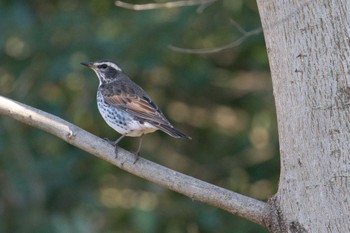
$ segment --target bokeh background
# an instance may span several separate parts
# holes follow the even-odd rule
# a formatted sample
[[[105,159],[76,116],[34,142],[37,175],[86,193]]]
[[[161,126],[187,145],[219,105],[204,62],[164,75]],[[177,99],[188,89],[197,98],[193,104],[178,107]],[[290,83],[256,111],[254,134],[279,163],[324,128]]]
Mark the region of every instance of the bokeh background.
[[[81,61],[108,59],[116,61],[132,79],[144,88],[176,127],[192,136],[192,141],[174,139],[159,131],[144,137],[142,155],[146,158],[181,172],[237,192],[265,201],[276,191],[279,171],[278,147],[275,110],[266,51],[262,33],[247,38],[238,46],[219,52],[199,55],[182,53],[169,49],[169,45],[187,48],[205,48],[218,47],[232,42],[242,36],[240,30],[232,24],[232,19],[247,31],[261,27],[255,0],[218,0],[198,15],[196,6],[171,9],[136,11],[115,7],[113,0],[91,0],[87,1],[69,0],[41,1],[1,0],[0,8],[0,94],[54,114],[79,126],[103,138],[116,139],[119,135],[107,126],[98,112],[95,99],[98,80],[93,72],[80,65]],[[53,233],[138,232],[196,233],[217,232],[268,232],[262,227],[220,210],[195,201],[125,172],[42,131],[0,116],[0,232],[49,232]],[[126,138],[119,144],[132,152],[137,148],[138,139]],[[147,1],[129,1],[129,3],[147,3]]]

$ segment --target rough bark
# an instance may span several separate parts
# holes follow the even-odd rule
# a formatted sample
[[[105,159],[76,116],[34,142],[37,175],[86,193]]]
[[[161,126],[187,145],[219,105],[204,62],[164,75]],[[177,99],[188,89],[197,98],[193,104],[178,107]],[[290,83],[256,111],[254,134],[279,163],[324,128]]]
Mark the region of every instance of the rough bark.
[[[267,48],[273,82],[273,86],[277,112],[281,158],[281,172],[278,192],[269,202],[273,210],[270,215],[274,220],[269,227],[272,232],[322,232],[350,232],[350,132],[349,128],[350,106],[350,66],[349,62],[350,46],[350,1],[318,0],[307,1],[291,0],[258,0],[259,12],[261,16]]]

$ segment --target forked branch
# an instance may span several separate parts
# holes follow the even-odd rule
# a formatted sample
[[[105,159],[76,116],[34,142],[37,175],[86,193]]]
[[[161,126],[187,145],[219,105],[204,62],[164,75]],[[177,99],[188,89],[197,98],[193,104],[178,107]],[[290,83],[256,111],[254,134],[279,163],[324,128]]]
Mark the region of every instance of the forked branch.
[[[263,202],[228,190],[208,183],[157,164],[145,159],[141,158],[134,165],[135,155],[123,149],[118,149],[118,156],[116,159],[114,147],[102,139],[58,117],[40,110],[7,98],[0,96],[0,114],[14,119],[26,124],[43,130],[54,135],[71,144],[100,158],[126,171],[162,186],[187,196],[194,200],[202,202],[222,209],[264,226],[270,212],[268,205]]]
[[[188,6],[199,5],[197,12],[200,13],[207,7],[218,0],[188,0],[159,3],[137,4],[133,4],[118,0],[114,3],[118,7],[124,8],[132,10],[150,10],[164,8],[172,8],[183,7]],[[231,24],[243,35],[238,38],[227,44],[221,46],[210,48],[195,49],[193,48],[183,48],[176,46],[172,45],[168,45],[168,48],[175,51],[184,53],[197,54],[204,54],[220,52],[224,50],[233,48],[238,46],[248,38],[248,37],[259,34],[263,31],[261,27],[254,29],[256,30],[248,31],[244,30],[237,22],[231,19]]]

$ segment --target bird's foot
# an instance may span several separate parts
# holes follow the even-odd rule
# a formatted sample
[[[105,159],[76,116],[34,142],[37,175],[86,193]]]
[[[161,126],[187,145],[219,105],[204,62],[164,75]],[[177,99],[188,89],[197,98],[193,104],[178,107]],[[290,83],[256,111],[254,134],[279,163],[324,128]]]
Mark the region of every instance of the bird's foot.
[[[104,138],[104,140],[108,142],[110,144],[114,146],[115,145],[115,141],[113,141],[107,138]]]
[[[115,147],[115,152],[114,150],[115,155],[115,159],[117,159],[118,155],[118,150],[119,148],[116,142],[117,141],[113,141],[107,138],[104,138],[109,144]]]
[[[115,159],[119,158],[118,157],[118,152],[119,148],[116,144],[115,147]]]
[[[134,153],[136,158],[135,159],[134,163],[132,164],[137,164],[135,163],[139,160],[140,156],[140,153],[142,142],[143,135],[141,135],[139,142],[138,148],[136,152]]]
[[[137,164],[136,163],[139,159],[140,158],[140,154],[138,150],[137,152],[134,153],[135,157],[135,159],[133,163],[133,164]]]

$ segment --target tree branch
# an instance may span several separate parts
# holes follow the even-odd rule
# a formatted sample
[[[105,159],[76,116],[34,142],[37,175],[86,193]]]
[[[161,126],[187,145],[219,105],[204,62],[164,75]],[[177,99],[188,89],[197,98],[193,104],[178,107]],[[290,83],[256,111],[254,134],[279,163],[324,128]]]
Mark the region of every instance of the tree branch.
[[[204,54],[220,52],[227,49],[233,48],[238,46],[248,38],[248,37],[259,34],[262,32],[262,28],[260,27],[254,30],[250,31],[246,31],[237,23],[233,20],[231,18],[231,22],[242,34],[242,36],[235,40],[225,45],[219,47],[209,48],[198,49],[186,48],[182,48],[172,45],[168,45],[168,48],[175,51],[184,53],[197,54]]]
[[[121,1],[116,1],[115,4],[118,7],[120,7],[133,10],[149,10],[163,8],[173,8],[189,6],[198,5],[199,5],[203,6],[199,8],[198,12],[201,13],[205,7],[218,0],[185,0],[183,1],[178,1],[170,2],[158,3],[138,4],[134,4],[128,3]]]
[[[121,148],[118,151],[118,156],[116,159],[114,147],[102,139],[60,118],[40,110],[7,98],[0,96],[0,114],[14,119],[26,124],[43,130],[56,136],[73,145],[98,157],[118,167],[135,175],[177,192],[185,195],[193,199],[222,209],[242,217],[266,227],[266,221],[270,212],[269,206],[265,203],[260,201],[228,190],[186,175],[157,164],[145,159],[141,158],[134,165],[135,155]]]

